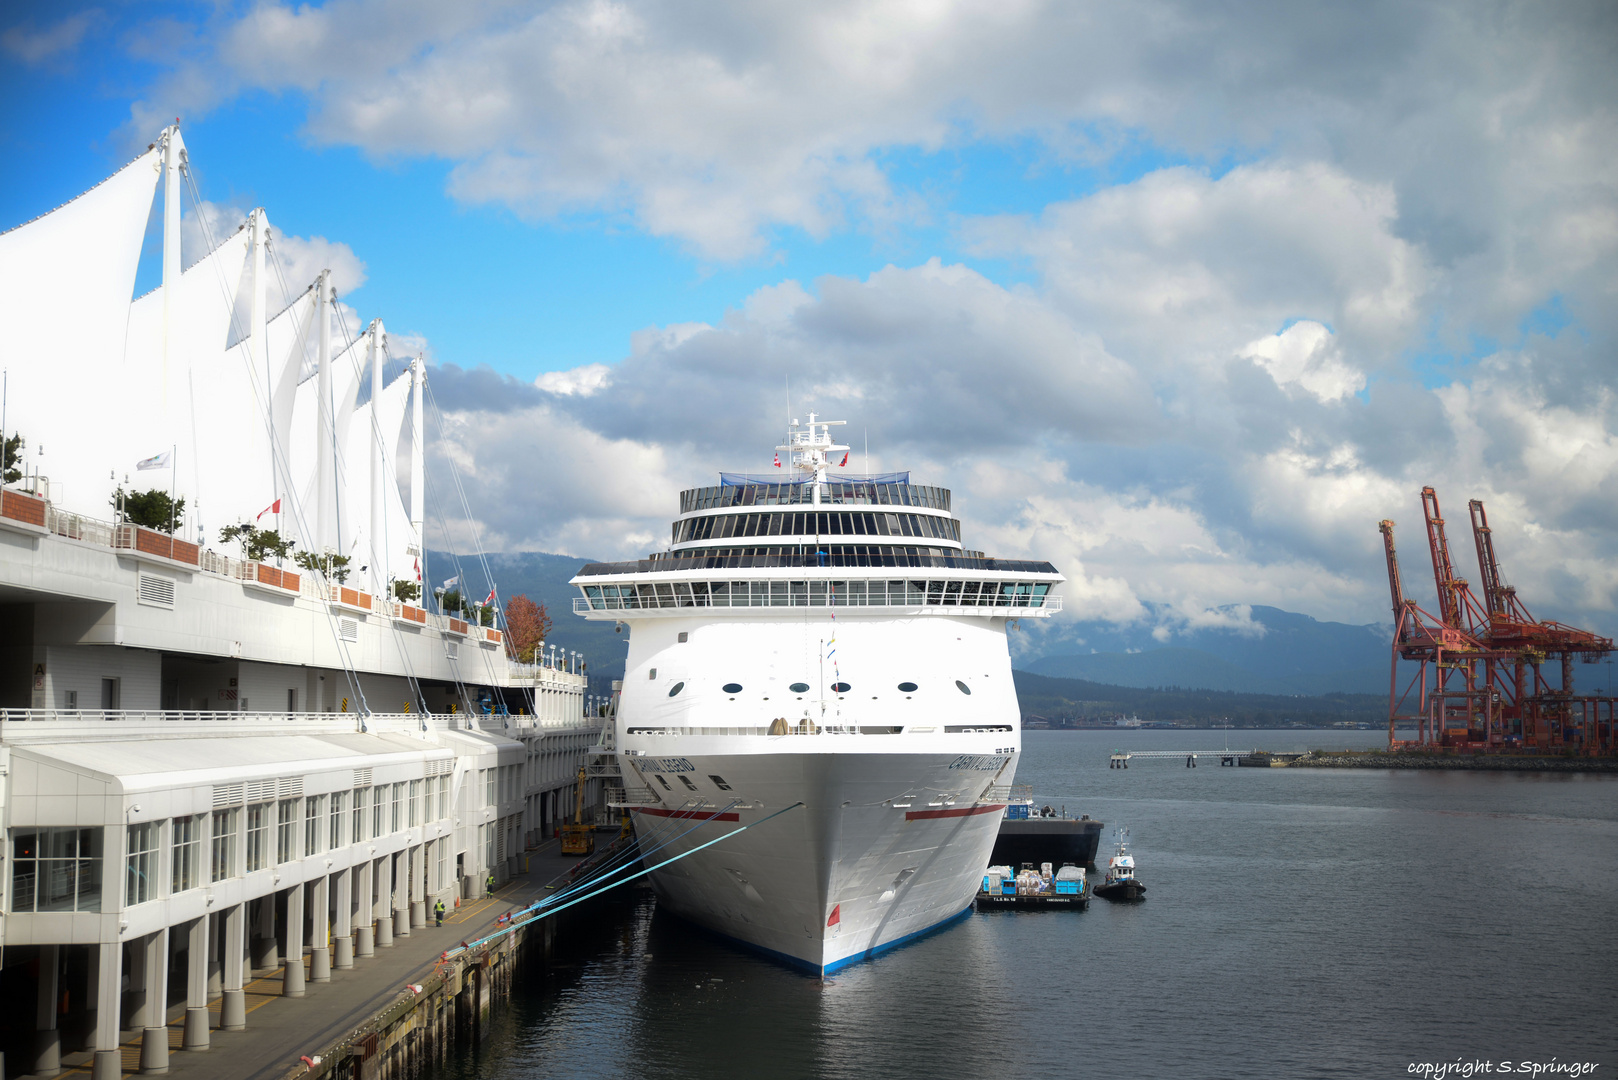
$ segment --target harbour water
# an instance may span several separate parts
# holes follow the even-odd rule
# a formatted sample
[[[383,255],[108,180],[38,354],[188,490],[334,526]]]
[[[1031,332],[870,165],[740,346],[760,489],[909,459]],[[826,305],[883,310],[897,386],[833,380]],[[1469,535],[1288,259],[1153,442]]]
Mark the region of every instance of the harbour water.
[[[1618,779],[1613,776],[1233,768],[1159,760],[1108,770],[1111,749],[1220,749],[1224,732],[1059,732],[1027,731],[1018,782],[1033,784],[1037,799],[1109,822],[1128,826],[1150,900],[1127,906],[1095,901],[1087,911],[973,913],[940,933],[821,982],[739,950],[657,910],[649,892],[626,889],[607,895],[589,917],[572,923],[550,965],[534,965],[479,1050],[438,1074],[458,1080],[526,1080],[557,1075],[604,1078],[1077,1076],[1097,1072],[1154,1077],[1397,1077],[1422,1064],[1600,1062],[1596,1077],[1618,1070],[1618,925]],[[1377,732],[1248,732],[1231,734],[1231,748],[1284,750],[1378,746]]]

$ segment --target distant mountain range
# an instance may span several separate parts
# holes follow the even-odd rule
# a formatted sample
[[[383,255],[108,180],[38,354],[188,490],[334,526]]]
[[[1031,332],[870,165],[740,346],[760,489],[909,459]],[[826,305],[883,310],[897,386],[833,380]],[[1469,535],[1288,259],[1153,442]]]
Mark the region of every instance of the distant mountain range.
[[[1105,623],[1083,623],[1063,635],[1083,642],[1084,650],[1055,647],[1038,658],[1018,663],[1019,668],[1037,674],[1136,688],[1176,687],[1263,694],[1387,693],[1391,628],[1377,624],[1357,625],[1329,622],[1272,607],[1252,606],[1251,621],[1264,629],[1262,635],[1221,628],[1203,628],[1178,632],[1169,646],[1153,637],[1151,626],[1134,628]]]
[[[1121,627],[1107,623],[1079,623],[1064,631],[1064,641],[1035,659],[1018,661],[1017,668],[1040,675],[1134,688],[1174,687],[1254,694],[1310,695],[1387,692],[1389,628],[1374,624],[1361,626],[1323,621],[1272,607],[1252,606],[1251,620],[1265,629],[1262,635],[1208,628],[1179,632],[1168,645],[1153,637],[1151,626]],[[592,683],[623,677],[627,635],[615,633],[612,623],[587,621],[571,612],[577,590],[567,582],[592,559],[531,552],[488,555],[489,566],[504,601],[520,593],[545,606],[554,624],[549,640],[559,648],[578,651],[587,656]],[[429,552],[429,573],[436,583],[460,573],[466,581],[466,594],[481,596],[488,588],[476,558]]]

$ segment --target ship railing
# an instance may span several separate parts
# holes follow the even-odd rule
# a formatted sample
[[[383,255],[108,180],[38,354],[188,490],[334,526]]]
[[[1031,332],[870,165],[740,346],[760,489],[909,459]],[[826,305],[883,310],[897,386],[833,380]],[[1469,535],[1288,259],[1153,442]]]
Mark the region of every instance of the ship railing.
[[[1063,610],[1062,596],[1058,595],[1037,596],[1026,594],[979,597],[970,603],[961,603],[961,597],[929,591],[921,595],[868,594],[855,597],[839,596],[834,605],[821,595],[784,591],[778,595],[747,596],[673,591],[668,595],[625,595],[633,586],[621,586],[619,596],[593,594],[572,599],[574,614],[587,614],[593,611],[640,611],[683,608],[707,608],[717,610],[788,607],[835,607],[842,608],[891,607],[914,609],[941,607],[971,612],[1040,611],[1054,614]],[[768,582],[763,584],[794,584],[786,582]],[[592,584],[586,590],[598,590]]]
[[[1013,796],[1013,792],[1028,791],[1031,799],[1032,786],[1024,786],[1014,787],[1007,785],[991,785],[985,789],[978,799],[979,803],[1007,803]]]
[[[650,787],[626,785],[622,786],[610,786],[606,788],[607,803],[608,807],[634,807],[648,805],[656,805],[659,801]]]

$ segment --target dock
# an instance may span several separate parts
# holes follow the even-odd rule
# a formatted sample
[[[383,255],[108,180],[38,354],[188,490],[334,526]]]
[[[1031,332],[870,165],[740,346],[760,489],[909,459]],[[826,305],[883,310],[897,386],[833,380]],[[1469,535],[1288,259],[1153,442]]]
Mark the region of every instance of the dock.
[[[1239,751],[1225,750],[1151,751],[1130,751],[1114,750],[1109,756],[1109,768],[1129,768],[1128,762],[1134,759],[1183,760],[1187,768],[1195,768],[1199,759],[1218,759],[1221,766],[1262,767],[1288,763],[1304,756],[1303,753],[1272,753],[1260,750]]]

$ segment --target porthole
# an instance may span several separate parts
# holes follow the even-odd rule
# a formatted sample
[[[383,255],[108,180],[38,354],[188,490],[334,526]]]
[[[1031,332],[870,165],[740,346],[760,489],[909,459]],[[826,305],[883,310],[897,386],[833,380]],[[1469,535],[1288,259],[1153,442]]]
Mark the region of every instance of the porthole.
[[[835,682],[832,686],[834,692],[839,694],[848,693],[851,689],[851,684],[844,682]]]
[[[684,687],[684,681],[675,683],[668,692],[668,696],[672,698],[680,693]]]
[[[725,684],[722,689],[724,693],[732,695],[740,693],[743,689],[742,685],[734,682]]]
[[[970,695],[972,692],[969,686],[961,680],[956,680],[955,684],[962,694]]]
[[[789,685],[790,691],[797,694],[805,694],[811,689],[807,683],[800,682],[796,682]]]
[[[918,688],[917,684],[908,681],[899,683],[897,689],[905,694],[914,693]]]

